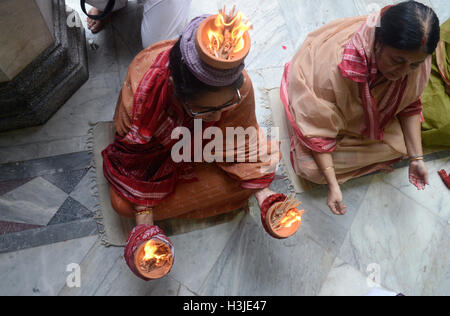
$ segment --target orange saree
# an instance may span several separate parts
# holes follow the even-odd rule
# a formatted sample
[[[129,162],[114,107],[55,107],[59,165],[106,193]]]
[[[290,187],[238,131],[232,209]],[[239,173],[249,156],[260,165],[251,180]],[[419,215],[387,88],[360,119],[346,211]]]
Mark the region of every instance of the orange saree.
[[[217,150],[225,157],[234,157],[239,153],[245,153],[245,162],[236,162],[198,163],[184,162],[177,164],[171,160],[170,149],[174,141],[169,139],[173,128],[192,124],[192,120],[184,117],[174,98],[169,98],[165,94],[173,95],[173,89],[164,84],[170,74],[165,71],[168,65],[167,54],[175,42],[167,41],[153,45],[141,52],[130,65],[128,74],[119,97],[117,108],[124,108],[132,120],[132,127],[128,135],[123,138],[116,136],[116,141],[104,151],[104,174],[112,186],[113,194],[119,198],[121,203],[127,203],[129,211],[120,215],[130,217],[135,215],[134,205],[153,207],[156,221],[177,217],[196,219],[205,218],[233,211],[246,205],[248,199],[255,191],[269,186],[273,178],[275,168],[280,158],[279,148],[268,150],[269,162],[265,162],[258,158],[255,162],[249,159],[254,153],[254,144],[264,144],[266,140],[260,129],[256,119],[253,87],[249,76],[244,72],[244,83],[240,90],[242,97],[241,103],[235,108],[223,114],[219,122],[215,122],[212,126],[220,128],[225,138],[227,127],[241,127],[245,129],[252,127],[259,132],[252,136],[243,144],[237,144],[231,152],[229,147]],[[144,85],[152,92],[154,83],[162,86],[155,91],[159,104],[151,110],[160,109],[159,115],[145,112],[149,105],[148,97],[142,98]],[[115,120],[119,120],[117,109]]]

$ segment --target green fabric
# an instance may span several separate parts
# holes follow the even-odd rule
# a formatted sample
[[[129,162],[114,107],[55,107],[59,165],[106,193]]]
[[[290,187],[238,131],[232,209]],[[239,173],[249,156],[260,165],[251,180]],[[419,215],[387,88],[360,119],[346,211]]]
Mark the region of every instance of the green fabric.
[[[436,54],[434,54],[433,59],[432,71],[430,81],[422,96],[423,112],[425,122],[422,126],[422,133],[423,143],[425,147],[450,147],[450,96],[446,93],[444,81],[437,66],[436,58]],[[450,18],[441,28],[441,38],[445,43],[444,47],[445,67],[448,79],[450,76]]]

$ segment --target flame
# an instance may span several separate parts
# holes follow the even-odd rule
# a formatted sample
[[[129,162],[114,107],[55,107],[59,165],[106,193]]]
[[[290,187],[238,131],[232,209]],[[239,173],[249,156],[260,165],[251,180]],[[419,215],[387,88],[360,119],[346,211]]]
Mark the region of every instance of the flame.
[[[299,223],[301,224],[303,212],[305,211],[299,211],[296,209],[292,209],[294,210],[290,210],[280,223],[280,226],[284,228],[289,228],[293,226],[294,224]]]
[[[144,261],[149,261],[155,259],[156,261],[156,265],[160,265],[163,262],[167,261],[169,258],[169,254],[163,254],[161,255],[156,253],[158,252],[159,248],[153,241],[149,241],[145,246],[144,251],[145,255],[143,258]]]
[[[215,29],[208,30],[209,48],[212,51],[216,52],[220,50],[223,45],[230,49],[234,47],[232,53],[238,53],[245,48],[245,43],[244,36],[246,32],[252,28],[251,24],[246,18],[243,13],[239,11],[233,19],[228,23],[225,22],[225,18],[222,13],[219,13],[214,22]],[[226,28],[232,26],[233,26],[230,34],[224,34]]]

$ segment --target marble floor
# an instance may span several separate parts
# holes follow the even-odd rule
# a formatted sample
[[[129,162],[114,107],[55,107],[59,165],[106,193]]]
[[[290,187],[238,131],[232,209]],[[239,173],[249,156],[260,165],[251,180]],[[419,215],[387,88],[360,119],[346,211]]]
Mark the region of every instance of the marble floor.
[[[263,230],[254,200],[252,200],[249,214],[236,217],[230,222],[171,238],[177,251],[177,261],[171,275],[157,282],[145,283],[135,278],[123,261],[123,248],[104,248],[99,237],[93,211],[98,202],[91,192],[92,159],[87,147],[90,129],[95,122],[112,120],[116,99],[130,63],[141,48],[139,17],[142,13],[142,1],[130,1],[128,7],[116,15],[104,31],[95,36],[87,31],[90,78],[45,125],[0,134],[0,295],[162,295],[181,296],[204,295],[366,295],[375,287],[373,280],[383,289],[408,295],[450,295],[450,194],[436,173],[442,169],[450,170],[450,152],[437,153],[427,158],[431,176],[431,185],[426,192],[418,192],[408,185],[406,168],[400,164],[392,174],[376,174],[351,181],[343,186],[343,193],[350,212],[344,217],[334,217],[326,207],[327,188],[318,186],[297,195],[307,212],[301,229],[293,238],[283,241],[272,240]],[[291,58],[308,33],[328,22],[339,18],[365,14],[389,2],[385,0],[233,0],[255,25],[252,33],[253,47],[247,61],[247,69],[254,83],[259,123],[264,127],[272,127],[277,113],[272,113],[269,94],[279,87],[284,64]],[[278,176],[272,187],[279,192],[288,193],[296,191],[288,177],[286,166],[282,164],[277,172]],[[216,12],[220,1],[192,0],[191,16]],[[449,0],[426,0],[421,1],[433,7],[442,21],[450,17]],[[81,287],[71,287],[68,281],[73,263],[81,268]],[[66,0],[67,4],[79,12],[79,0]]]

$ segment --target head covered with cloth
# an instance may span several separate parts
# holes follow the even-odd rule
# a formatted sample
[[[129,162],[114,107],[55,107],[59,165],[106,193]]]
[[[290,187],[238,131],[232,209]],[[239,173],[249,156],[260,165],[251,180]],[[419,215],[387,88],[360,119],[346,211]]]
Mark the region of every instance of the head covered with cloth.
[[[196,165],[189,161],[174,162],[171,155],[172,148],[180,141],[171,137],[173,131],[181,126],[193,132],[195,119],[202,119],[204,131],[213,125],[224,131],[229,127],[254,128],[260,131],[255,112],[254,93],[250,78],[244,71],[244,62],[230,69],[217,69],[204,62],[199,55],[195,43],[195,37],[198,27],[208,16],[200,16],[191,21],[178,41],[160,42],[142,51],[131,64],[120,96],[115,118],[117,132],[114,143],[104,150],[104,174],[111,186],[111,203],[116,212],[125,217],[136,218],[138,227],[130,233],[125,251],[125,258],[132,271],[139,277],[133,257],[141,245],[159,236],[164,236],[163,232],[152,225],[138,222],[139,215],[150,209],[156,221],[177,218],[201,219],[229,213],[245,206],[250,196],[268,188],[275,177],[271,167],[274,161],[279,162],[279,148],[268,153],[271,161],[220,163]],[[234,157],[241,148],[227,148],[217,148],[226,157]],[[129,128],[122,129],[120,115],[130,116]],[[262,132],[249,139],[247,143],[261,143]],[[165,238],[168,248],[173,249],[169,239]],[[248,158],[251,154],[243,148]]]

